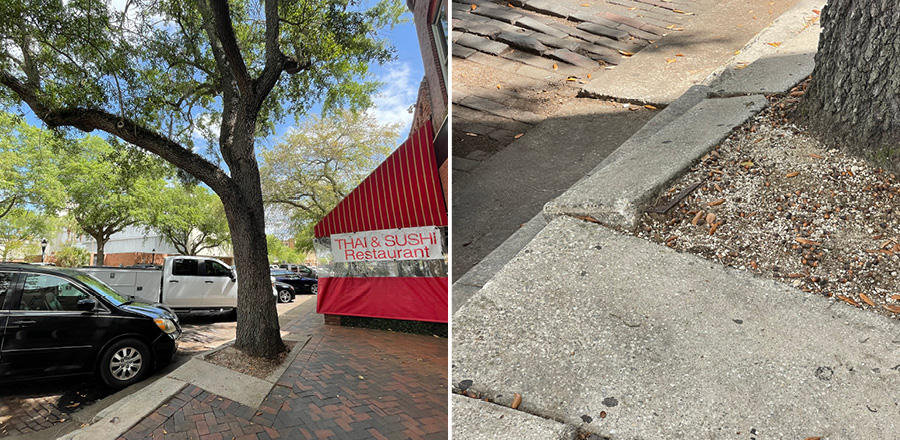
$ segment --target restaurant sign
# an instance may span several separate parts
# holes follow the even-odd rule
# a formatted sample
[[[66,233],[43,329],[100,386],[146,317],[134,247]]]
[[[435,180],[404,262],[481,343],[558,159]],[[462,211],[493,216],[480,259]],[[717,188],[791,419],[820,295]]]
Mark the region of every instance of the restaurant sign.
[[[347,262],[443,259],[442,250],[441,236],[438,228],[433,226],[421,227],[367,231],[331,235],[331,248],[334,261],[340,263]]]

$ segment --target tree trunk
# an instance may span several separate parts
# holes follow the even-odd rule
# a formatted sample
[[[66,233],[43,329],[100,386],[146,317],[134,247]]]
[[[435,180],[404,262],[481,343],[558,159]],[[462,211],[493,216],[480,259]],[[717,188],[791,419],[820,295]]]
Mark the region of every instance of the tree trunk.
[[[281,338],[275,298],[273,294],[267,255],[263,201],[258,166],[254,153],[255,117],[238,114],[232,150],[238,152],[230,164],[235,199],[221,195],[232,236],[235,264],[238,269],[238,306],[235,348],[249,355],[272,358],[286,349]]]
[[[810,86],[800,106],[800,120],[808,126],[811,132],[827,145],[846,150],[896,169],[900,169],[900,83],[900,44],[900,4],[894,0],[830,0],[822,12],[822,31]]]
[[[105,245],[105,241],[98,237],[94,237],[97,243],[97,251],[94,264],[96,266],[103,266],[105,257],[104,251]]]

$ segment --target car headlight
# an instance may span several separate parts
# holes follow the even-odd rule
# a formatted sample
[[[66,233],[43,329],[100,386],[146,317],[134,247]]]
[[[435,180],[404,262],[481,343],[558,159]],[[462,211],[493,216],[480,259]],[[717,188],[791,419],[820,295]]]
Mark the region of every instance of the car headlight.
[[[168,319],[164,318],[158,318],[153,320],[159,328],[166,334],[172,334],[177,332],[177,327],[174,322]]]

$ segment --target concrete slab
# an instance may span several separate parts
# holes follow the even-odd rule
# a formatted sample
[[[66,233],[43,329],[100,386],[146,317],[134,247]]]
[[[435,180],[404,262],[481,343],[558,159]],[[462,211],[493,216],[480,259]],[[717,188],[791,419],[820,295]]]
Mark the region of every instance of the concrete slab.
[[[452,170],[458,171],[467,172],[474,170],[480,163],[479,161],[469,159],[455,156],[453,156],[452,161]]]
[[[451,314],[455,313],[494,276],[546,226],[547,221],[545,216],[539,213],[517,230],[476,265],[462,275],[452,286],[452,294]]]
[[[731,68],[720,73],[709,85],[715,94],[723,96],[729,96],[755,94],[777,94],[786,92],[811,74],[815,66],[814,58],[818,45],[818,38],[821,30],[820,26],[811,26],[804,31],[782,43],[774,53],[765,55],[743,68]]]
[[[544,419],[519,411],[454,394],[452,400],[453,410],[452,427],[454,439],[465,440],[499,439],[544,440],[575,440],[576,431],[574,427],[551,420]]]
[[[691,86],[702,83],[710,73],[723,66],[734,56],[734,52],[740,49],[759,32],[771,24],[773,20],[797,2],[718,2],[712,10],[701,14],[684,17],[685,23],[676,26],[683,31],[667,30],[667,34],[642,49],[622,64],[603,74],[603,81],[594,81],[583,86],[583,93],[597,98],[621,100],[643,104],[664,105],[672,102]],[[671,3],[659,3],[666,6]],[[689,12],[698,12],[689,8]]]
[[[792,43],[792,40],[798,39],[802,33],[804,38],[810,38],[809,32],[818,35],[821,29],[818,15],[812,10],[822,10],[826,2],[822,0],[799,0],[791,8],[774,20],[770,26],[762,30],[746,43],[744,47],[723,65],[711,72],[702,84],[710,85],[719,80],[720,76],[742,65],[748,65],[762,58],[773,57],[787,49],[793,54],[817,51],[817,46],[813,46],[810,51],[808,46],[804,49],[789,49],[792,45],[805,43]]]
[[[148,414],[175,395],[187,384],[183,381],[165,377],[157,380],[152,384],[135,393],[121,400],[101,411],[94,417],[94,423],[86,427],[70,433],[60,438],[62,440],[79,440],[112,439],[119,437],[144,418]]]
[[[254,408],[259,406],[271,389],[274,383],[236,372],[232,370],[195,358],[174,372],[170,376],[176,379],[195,385],[208,391]]]
[[[469,390],[507,406],[516,392],[524,396],[520,410],[569,424],[615,439],[700,438],[810,438],[844,439],[885,438],[900,431],[896,410],[900,403],[896,390],[900,387],[898,321],[723,267],[693,255],[681,253],[572,218],[554,220],[483,289],[454,315],[452,383],[473,380]]]
[[[676,177],[694,161],[710,150],[736,127],[763,109],[768,102],[761,96],[706,100],[694,106],[683,115],[640,144],[622,153],[614,164],[598,170],[546,205],[543,212],[548,215],[589,216],[607,225],[632,229],[647,205],[664,185]]]

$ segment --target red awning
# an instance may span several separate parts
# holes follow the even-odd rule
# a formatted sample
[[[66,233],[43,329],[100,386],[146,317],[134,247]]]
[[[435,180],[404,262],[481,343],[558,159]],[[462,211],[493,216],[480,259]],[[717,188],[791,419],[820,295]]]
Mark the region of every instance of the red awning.
[[[415,132],[364,180],[360,185],[349,194],[327,215],[315,227],[315,237],[323,237],[341,233],[423,226],[448,226],[448,219],[433,144],[433,129],[430,121]]]

